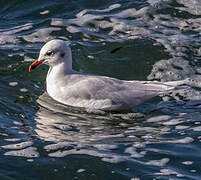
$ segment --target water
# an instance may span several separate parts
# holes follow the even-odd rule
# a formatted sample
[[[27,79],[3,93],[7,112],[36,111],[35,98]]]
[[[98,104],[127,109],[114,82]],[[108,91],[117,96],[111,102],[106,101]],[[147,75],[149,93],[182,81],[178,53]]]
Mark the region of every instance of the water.
[[[9,1],[1,0],[0,5],[0,161],[0,179],[21,179],[128,179],[133,180],[146,179],[201,179],[201,156],[201,93],[200,89],[201,61],[201,4],[199,0],[139,0],[91,1],[87,0],[71,1],[33,1],[17,0]],[[82,109],[65,106],[54,101],[45,92],[45,79],[48,68],[44,65],[28,74],[28,66],[37,56],[42,45],[47,41],[54,38],[58,38],[70,41],[73,54],[73,68],[81,72],[92,73],[130,80],[153,80],[166,81],[190,78],[195,86],[188,86],[161,97],[157,97],[127,112],[90,112]]]

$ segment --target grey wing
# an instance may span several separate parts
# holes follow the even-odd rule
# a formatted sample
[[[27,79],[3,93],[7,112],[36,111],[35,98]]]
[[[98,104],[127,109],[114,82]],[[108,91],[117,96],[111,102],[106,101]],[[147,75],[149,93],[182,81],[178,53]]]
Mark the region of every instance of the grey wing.
[[[157,86],[150,83],[134,81],[129,82],[123,81],[123,83],[121,84],[117,83],[116,86],[115,90],[108,93],[109,98],[112,100],[112,105],[114,108],[118,107],[118,109],[126,109],[131,108],[153,97],[159,94],[165,90],[160,88],[162,87],[157,85]]]
[[[172,86],[166,85],[162,83],[152,82],[130,81],[124,81],[112,78],[102,77],[88,77],[82,80],[78,83],[74,85],[73,95],[77,97],[74,99],[79,99],[79,103],[83,106],[100,109],[110,110],[115,109],[126,109],[131,108],[157,95],[164,91],[168,90],[172,88]],[[75,105],[78,106],[78,104]]]

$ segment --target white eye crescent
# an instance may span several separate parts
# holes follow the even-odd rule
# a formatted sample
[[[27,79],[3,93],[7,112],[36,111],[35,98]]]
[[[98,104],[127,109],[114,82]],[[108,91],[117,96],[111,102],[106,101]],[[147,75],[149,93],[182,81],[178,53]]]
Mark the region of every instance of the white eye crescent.
[[[54,51],[52,50],[50,50],[45,53],[47,54],[45,55],[50,56],[54,54]]]

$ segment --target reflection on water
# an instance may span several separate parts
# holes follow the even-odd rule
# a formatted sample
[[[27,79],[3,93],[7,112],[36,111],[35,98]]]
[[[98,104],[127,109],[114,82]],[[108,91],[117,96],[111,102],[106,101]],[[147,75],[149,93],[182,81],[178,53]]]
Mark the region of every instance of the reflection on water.
[[[108,136],[117,135],[121,137],[123,142],[124,135],[123,134],[123,129],[129,126],[128,122],[133,123],[136,117],[136,123],[141,119],[139,118],[144,116],[137,114],[132,113],[126,114],[115,114],[107,112],[96,110],[97,111],[88,110],[67,106],[60,104],[53,100],[45,93],[36,101],[40,104],[40,108],[36,115],[36,131],[40,138],[47,140],[56,142],[64,140],[71,141],[76,141],[76,143],[98,143],[99,139],[101,139]]]
[[[4,150],[4,155],[9,156],[20,156],[28,158],[28,161],[33,162],[35,158],[41,157],[41,151],[46,151],[48,158],[58,158],[71,157],[71,155],[85,155],[100,158],[102,162],[113,163],[122,163],[127,162],[131,163],[133,167],[143,166],[143,170],[149,171],[150,167],[153,176],[169,176],[173,175],[179,177],[183,177],[187,176],[188,172],[181,172],[172,168],[176,162],[172,160],[182,152],[191,157],[191,161],[187,156],[179,163],[184,166],[188,166],[190,170],[195,172],[200,171],[195,167],[197,155],[191,153],[190,146],[196,141],[200,141],[200,133],[201,129],[200,122],[200,101],[185,101],[179,100],[158,102],[154,105],[148,103],[141,106],[143,107],[136,107],[135,112],[144,108],[144,113],[124,112],[119,112],[87,111],[83,109],[66,106],[58,103],[52,99],[44,92],[37,101],[40,107],[35,114],[35,123],[33,131],[26,131],[30,128],[26,127],[22,128],[22,124],[16,122],[17,128],[12,128],[17,130],[17,134],[22,134],[24,138],[12,138],[8,135],[13,131],[8,130],[5,140],[8,143],[0,147]],[[38,147],[34,137],[44,142]],[[130,171],[131,166],[128,166],[126,171]],[[199,151],[195,147],[192,151]],[[197,106],[197,111],[194,110]]]
[[[48,154],[51,156],[62,157],[71,154],[92,154],[95,156],[103,156],[99,154],[99,150],[106,151],[103,155],[110,157],[110,152],[107,156],[107,151],[117,149],[119,145],[125,146],[125,152],[136,158],[144,157],[147,153],[141,154],[136,152],[134,147],[145,148],[152,143],[157,144],[173,143],[174,144],[187,144],[194,141],[193,137],[187,136],[189,135],[181,131],[192,128],[186,124],[190,121],[186,121],[186,118],[190,119],[192,115],[180,111],[179,113],[174,110],[174,102],[161,103],[157,104],[154,110],[158,113],[160,112],[160,115],[154,115],[154,112],[152,114],[148,115],[130,112],[131,113],[117,113],[97,111],[95,112],[88,112],[83,109],[74,108],[60,104],[51,99],[45,92],[38,100],[41,108],[39,110],[36,115],[36,128],[35,130],[39,138],[44,140],[53,142],[53,144],[45,147],[48,151],[54,150],[58,152]],[[181,109],[185,107],[185,111],[188,112],[187,108],[190,108],[196,104],[188,102],[182,104],[180,100],[175,103],[180,103]],[[121,161],[129,159],[129,156],[123,156],[122,158],[120,154],[112,155],[112,157]],[[153,111],[153,106],[149,106],[146,111]],[[175,133],[176,133],[172,139],[171,135]],[[193,128],[194,131],[200,127]],[[59,150],[64,148],[65,150],[61,151]],[[80,152],[76,152],[78,148]],[[195,112],[193,116],[196,116]],[[200,101],[197,105],[199,106]],[[169,114],[167,113],[169,109]],[[166,112],[166,114],[162,114]]]

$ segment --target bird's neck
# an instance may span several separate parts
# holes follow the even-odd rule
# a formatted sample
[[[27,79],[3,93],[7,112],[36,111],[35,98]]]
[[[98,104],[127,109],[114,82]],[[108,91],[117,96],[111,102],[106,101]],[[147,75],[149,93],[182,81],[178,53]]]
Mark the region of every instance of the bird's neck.
[[[51,80],[51,81],[55,80],[59,80],[64,78],[64,76],[65,76],[72,73],[73,71],[71,65],[70,67],[66,66],[64,66],[66,65],[62,63],[55,66],[51,67],[50,66],[47,76],[47,80]]]
[[[65,81],[65,80],[68,75],[70,76],[72,74],[73,70],[70,68],[65,67],[65,65],[64,64],[60,64],[49,68],[49,70],[46,79],[46,85],[47,91],[50,96],[54,96],[55,97],[59,94],[61,89],[60,88],[64,86],[66,82]]]

